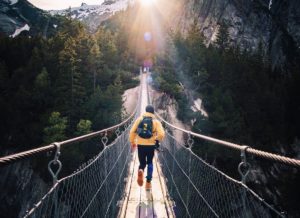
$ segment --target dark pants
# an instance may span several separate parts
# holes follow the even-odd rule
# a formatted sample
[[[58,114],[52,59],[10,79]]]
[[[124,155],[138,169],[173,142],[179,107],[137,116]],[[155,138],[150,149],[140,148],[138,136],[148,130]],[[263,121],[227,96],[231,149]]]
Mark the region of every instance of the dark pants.
[[[152,179],[153,167],[152,159],[153,161],[155,147],[154,145],[152,146],[138,145],[138,153],[139,163],[140,161],[139,169],[145,170],[146,164],[148,165],[147,170],[147,174],[146,178],[149,183]]]

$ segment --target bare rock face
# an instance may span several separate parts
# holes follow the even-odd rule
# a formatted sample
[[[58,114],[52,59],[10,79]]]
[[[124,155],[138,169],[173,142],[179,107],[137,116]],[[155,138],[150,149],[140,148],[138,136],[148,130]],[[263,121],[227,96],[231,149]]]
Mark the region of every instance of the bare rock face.
[[[42,35],[43,37],[47,37],[55,34],[57,30],[54,26],[59,24],[60,20],[52,16],[47,12],[37,8],[27,1],[25,0],[0,0],[0,35],[5,35],[9,36],[14,37],[20,34],[22,35],[31,36]]]
[[[185,0],[181,2],[181,9],[174,16],[172,24],[173,28],[178,28],[185,34],[190,26],[196,18],[208,44],[213,42],[218,31],[219,22],[224,21],[228,24],[230,37],[232,45],[239,45],[240,48],[254,51],[261,42],[266,53],[271,59],[273,68],[285,69],[284,65],[289,61],[293,61],[294,52],[299,51],[300,41],[300,23],[299,19],[300,13],[300,1],[296,0],[284,1],[280,0],[194,0]]]
[[[80,7],[71,8],[62,10],[54,10],[48,11],[53,15],[58,15],[67,16],[65,15],[71,16],[72,19],[75,19],[80,21],[84,23],[88,28],[91,32],[95,32],[101,23],[109,18],[116,13],[116,12],[121,11],[126,9],[130,3],[130,0],[107,0],[102,3],[102,5],[87,5],[86,3],[82,3]]]
[[[177,118],[178,105],[175,99],[170,98],[167,94],[159,92],[159,91],[152,89],[149,85],[148,89],[150,90],[150,94],[152,101],[152,103],[157,113],[169,122],[180,128],[185,129],[189,131],[191,129],[189,125],[185,124]],[[186,139],[186,134],[180,131],[173,130],[169,130],[169,131],[173,131],[173,134],[176,139],[181,145],[185,145]]]
[[[5,191],[0,191],[0,197],[1,203],[0,208],[1,214],[8,218],[13,217],[24,217],[27,210],[31,209],[34,204],[38,202],[49,189],[48,185],[35,173],[30,164],[29,161],[23,161],[1,168],[0,171],[1,178],[0,183],[0,189]]]

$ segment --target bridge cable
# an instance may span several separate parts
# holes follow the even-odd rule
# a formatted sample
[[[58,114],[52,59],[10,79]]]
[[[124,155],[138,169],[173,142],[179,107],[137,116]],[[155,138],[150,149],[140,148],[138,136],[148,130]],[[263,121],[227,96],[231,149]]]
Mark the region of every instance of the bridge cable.
[[[160,161],[162,170],[167,182],[167,187],[170,196],[175,203],[174,211],[177,217],[263,217],[285,217],[285,215],[278,211],[271,205],[266,202],[242,182],[236,180],[230,177],[206,162],[196,155],[191,149],[180,142],[172,135],[170,131],[166,131],[166,137],[162,144],[165,152],[160,152],[158,156]]]
[[[256,156],[275,161],[290,165],[296,167],[300,167],[300,160],[291,158],[268,152],[263,151],[246,146],[247,148],[246,150],[245,146],[225,141],[221,140],[211,137],[185,130],[170,123],[164,119],[157,113],[154,114],[164,123],[168,126],[172,128],[193,136],[197,138],[199,138],[219,144],[230,148],[238,150],[243,151],[245,148],[245,152]]]
[[[124,179],[129,172],[129,164],[132,158],[128,137],[130,129],[133,123],[133,119],[136,119],[138,115],[141,98],[139,94],[136,109],[126,120],[121,123],[109,128],[72,139],[53,144],[57,148],[55,157],[49,164],[51,167],[51,162],[57,161],[60,153],[60,146],[89,139],[102,134],[101,142],[105,148],[93,158],[83,164],[72,174],[58,180],[54,174],[54,184],[50,189],[32,208],[28,210],[24,216],[25,218],[30,217],[116,217],[119,212],[119,207],[118,202],[124,197],[123,193],[126,183]],[[108,145],[107,131],[108,132],[113,130],[116,135],[116,139]],[[14,161],[14,159],[5,157],[4,160],[9,162]],[[124,126],[123,133],[119,128]],[[31,150],[26,155],[31,156]],[[17,153],[15,156],[20,157]]]
[[[98,131],[81,136],[67,140],[59,142],[55,142],[52,144],[44,146],[34,149],[14,154],[3,157],[0,158],[0,167],[3,166],[10,164],[22,159],[29,158],[35,155],[55,150],[57,146],[58,145],[62,146],[71,144],[84,141],[93,138],[102,134],[107,134],[107,132],[109,132],[119,128],[124,125],[129,123],[134,117],[136,115],[137,109],[137,107],[134,111],[127,119],[120,123],[114,126]],[[118,135],[117,131],[116,134]]]
[[[213,138],[182,129],[171,124],[165,120],[156,112],[156,116],[169,127],[166,131],[166,136],[162,144],[164,152],[160,152],[158,156],[161,164],[162,171],[166,178],[169,197],[175,202],[174,211],[177,217],[270,217],[285,217],[285,214],[278,211],[259,196],[246,185],[246,178],[249,173],[250,167],[250,163],[247,162],[246,155],[251,148],[247,146],[242,146]],[[194,143],[192,136],[221,144],[241,151],[241,162],[239,169],[242,177],[242,181],[238,181],[230,177],[204,161],[191,150]],[[168,129],[179,130],[189,135],[186,143],[188,146],[177,140],[173,131],[168,131]],[[294,163],[298,161],[293,159]],[[280,156],[280,160],[284,158]]]

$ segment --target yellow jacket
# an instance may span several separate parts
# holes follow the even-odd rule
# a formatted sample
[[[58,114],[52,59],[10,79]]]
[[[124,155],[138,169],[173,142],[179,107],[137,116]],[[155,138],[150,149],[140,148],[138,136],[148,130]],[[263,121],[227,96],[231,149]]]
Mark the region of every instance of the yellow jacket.
[[[159,120],[155,119],[155,115],[151,113],[145,112],[144,114],[135,121],[130,131],[129,139],[131,144],[146,145],[155,145],[155,140],[157,140],[162,141],[165,135],[165,133],[161,123]],[[138,126],[141,121],[142,121],[144,117],[152,117],[153,122],[153,126],[152,129],[153,135],[151,138],[147,139],[142,138],[138,136],[137,131]]]

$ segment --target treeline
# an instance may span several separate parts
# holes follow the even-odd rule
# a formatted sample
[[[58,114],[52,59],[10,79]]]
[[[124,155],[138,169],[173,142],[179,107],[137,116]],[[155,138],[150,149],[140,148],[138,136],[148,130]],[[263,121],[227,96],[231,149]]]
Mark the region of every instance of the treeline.
[[[207,47],[204,43],[204,38],[197,24],[193,23],[185,37],[178,32],[172,34],[173,43],[177,56],[170,56],[174,51],[165,54],[158,58],[154,76],[154,86],[174,97],[178,103],[178,110],[177,117],[190,125],[192,120],[196,120],[191,127],[193,131],[214,137],[271,152],[280,153],[294,158],[299,150],[300,124],[300,101],[299,97],[300,89],[300,66],[299,49],[295,46],[288,48],[288,57],[293,57],[281,68],[272,68],[268,55],[264,53],[261,45],[255,50],[243,50],[238,47],[232,47],[229,42],[228,26],[222,22],[215,42]],[[294,202],[298,202],[299,190],[298,183],[299,175],[295,169],[278,164],[274,170],[274,162],[256,160],[250,160],[251,164],[258,163],[260,171],[256,171],[256,179],[250,178],[247,184],[271,203],[277,195],[277,203],[287,210],[292,211],[299,210]],[[192,150],[201,157],[234,178],[240,179],[237,169],[240,159],[240,154],[230,149],[200,140],[196,139]],[[194,99],[201,98],[209,117],[205,117],[198,113],[193,113],[189,107],[193,104],[189,97],[190,93],[194,94]],[[272,196],[265,190],[272,190]],[[185,84],[183,88],[179,83]],[[254,157],[248,156],[249,160]],[[185,90],[186,86],[189,91]]]
[[[223,22],[220,26],[215,43],[207,47],[204,43],[204,38],[196,22],[190,28],[185,38],[178,32],[172,35],[173,41],[177,54],[177,60],[172,60],[166,55],[158,60],[157,74],[155,76],[155,85],[178,100],[189,104],[187,96],[183,98],[184,90],[179,85],[180,83],[188,84],[188,88],[194,91],[194,96],[200,96],[209,115],[208,119],[198,114],[193,115],[197,120],[193,127],[196,132],[201,132],[218,138],[230,140],[239,143],[248,144],[265,150],[274,151],[274,146],[282,144],[292,144],[300,135],[297,131],[299,127],[300,114],[296,112],[300,105],[298,100],[299,86],[299,56],[296,55],[285,70],[272,69],[270,61],[264,53],[261,44],[256,51],[243,50],[238,47],[230,46],[227,25]],[[179,117],[191,117],[189,109],[184,116],[180,113]],[[290,52],[296,54],[297,48],[293,47]],[[186,77],[188,81],[184,81]]]
[[[13,39],[1,36],[0,41],[0,118],[1,124],[0,131],[1,151],[9,148],[17,150],[24,150],[44,144],[62,140],[113,125],[121,120],[122,114],[122,95],[125,89],[136,86],[139,82],[133,79],[135,61],[128,47],[128,33],[124,29],[124,25],[114,22],[114,28],[111,32],[112,25],[100,28],[94,35],[88,34],[84,26],[79,22],[69,19],[64,19],[53,37],[46,39],[39,37],[17,37]]]

